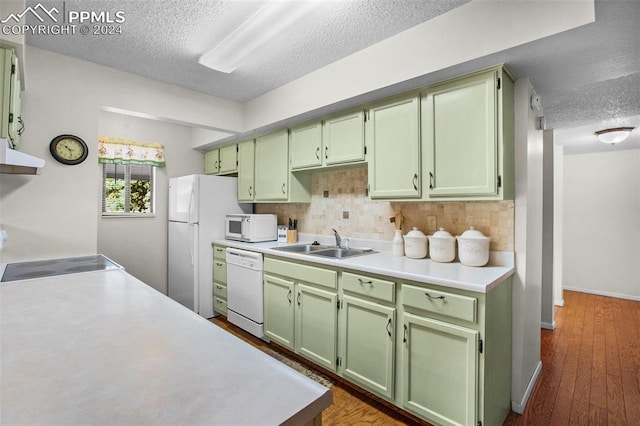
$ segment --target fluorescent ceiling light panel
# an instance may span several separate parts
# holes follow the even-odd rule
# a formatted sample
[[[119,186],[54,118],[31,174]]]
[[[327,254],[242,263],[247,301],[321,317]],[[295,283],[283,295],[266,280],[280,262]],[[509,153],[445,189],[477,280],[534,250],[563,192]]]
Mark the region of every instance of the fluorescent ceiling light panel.
[[[234,71],[251,55],[278,36],[282,34],[291,26],[297,24],[306,16],[316,9],[323,2],[319,0],[288,1],[274,0],[268,2],[212,49],[202,55],[198,62],[205,66],[224,73],[230,73]]]

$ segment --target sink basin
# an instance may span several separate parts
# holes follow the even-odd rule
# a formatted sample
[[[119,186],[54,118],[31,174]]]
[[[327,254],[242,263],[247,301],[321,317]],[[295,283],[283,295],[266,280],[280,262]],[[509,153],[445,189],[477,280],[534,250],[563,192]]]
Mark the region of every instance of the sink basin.
[[[339,248],[335,246],[306,244],[301,244],[297,245],[285,246],[277,247],[273,247],[274,250],[297,253],[321,256],[332,258],[344,258],[374,253],[376,252],[370,249],[344,248]]]
[[[361,249],[352,249],[340,248],[334,247],[323,250],[317,251],[309,254],[320,256],[335,258],[344,258],[374,253],[374,251],[369,249],[365,250]]]
[[[322,250],[330,249],[333,246],[324,245],[303,244],[299,245],[286,246],[278,247],[274,247],[275,250],[297,253],[309,253],[316,252]]]

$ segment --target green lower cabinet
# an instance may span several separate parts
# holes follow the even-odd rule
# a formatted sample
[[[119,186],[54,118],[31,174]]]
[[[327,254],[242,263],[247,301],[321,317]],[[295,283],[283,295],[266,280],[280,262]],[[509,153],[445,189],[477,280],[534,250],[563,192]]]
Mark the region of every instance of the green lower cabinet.
[[[342,301],[340,337],[342,352],[341,363],[343,376],[370,391],[390,400],[394,399],[394,390],[395,316],[396,309],[361,299],[345,295]]]
[[[295,282],[266,274],[264,276],[264,311],[265,333],[266,337],[275,342],[291,350],[294,350],[294,306],[293,301],[294,283]]]
[[[320,289],[303,284],[296,284],[295,340],[295,352],[315,362],[322,367],[335,371],[337,355],[337,293]]]
[[[478,419],[478,352],[479,331],[420,316],[403,313],[403,395],[402,402],[404,407],[429,421],[439,425],[457,425],[476,426]]]

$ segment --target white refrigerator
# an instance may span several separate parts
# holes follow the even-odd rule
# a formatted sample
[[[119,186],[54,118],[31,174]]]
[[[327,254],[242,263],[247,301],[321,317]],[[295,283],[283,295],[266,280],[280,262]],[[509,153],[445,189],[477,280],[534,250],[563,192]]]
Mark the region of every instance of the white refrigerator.
[[[209,318],[214,316],[213,305],[213,254],[212,243],[214,239],[223,239],[225,235],[225,215],[231,213],[252,213],[253,204],[238,204],[237,199],[237,178],[231,177],[200,175],[190,175],[169,179],[168,243],[168,296],[204,317]]]

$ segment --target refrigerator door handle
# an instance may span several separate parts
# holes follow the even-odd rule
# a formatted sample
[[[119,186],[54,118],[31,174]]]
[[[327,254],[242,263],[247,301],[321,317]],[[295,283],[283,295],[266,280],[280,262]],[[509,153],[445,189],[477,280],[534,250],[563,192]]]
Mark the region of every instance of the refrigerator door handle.
[[[190,223],[188,224],[189,232],[189,250],[191,262],[192,267],[193,266],[195,265],[194,256],[195,228],[194,224]]]
[[[193,187],[190,193],[188,208],[188,213],[187,222],[190,224],[194,223],[193,218],[193,205],[194,193],[195,189]]]

